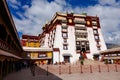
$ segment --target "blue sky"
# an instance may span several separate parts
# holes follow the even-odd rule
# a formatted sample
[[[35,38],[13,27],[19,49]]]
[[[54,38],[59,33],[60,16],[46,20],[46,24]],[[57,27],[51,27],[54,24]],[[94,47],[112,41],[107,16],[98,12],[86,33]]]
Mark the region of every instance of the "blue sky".
[[[85,12],[89,15],[96,16],[96,15],[100,18],[100,22],[104,38],[106,42],[115,43],[116,43],[120,44],[120,0],[7,0],[8,5],[12,15],[14,21],[17,29],[20,36],[23,34],[37,35],[42,32],[42,26],[48,21],[50,21],[55,13],[56,12],[61,12],[66,13],[68,10],[68,12],[72,11],[75,13],[77,13],[82,14],[80,13]]]

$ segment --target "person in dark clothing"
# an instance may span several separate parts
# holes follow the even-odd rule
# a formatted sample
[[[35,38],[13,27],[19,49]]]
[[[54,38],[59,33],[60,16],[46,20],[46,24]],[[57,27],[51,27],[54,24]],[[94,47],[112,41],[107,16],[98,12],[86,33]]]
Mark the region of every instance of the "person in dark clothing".
[[[30,69],[33,76],[35,76],[35,66],[34,61],[31,61],[30,64]]]

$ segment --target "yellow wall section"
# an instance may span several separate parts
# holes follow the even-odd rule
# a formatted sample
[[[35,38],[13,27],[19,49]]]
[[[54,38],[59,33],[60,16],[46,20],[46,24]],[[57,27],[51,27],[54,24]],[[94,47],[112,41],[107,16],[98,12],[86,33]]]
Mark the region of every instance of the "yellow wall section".
[[[28,42],[26,42],[26,47],[28,47]]]
[[[26,46],[29,47],[40,47],[40,43],[38,42],[28,42],[30,43],[26,42]]]
[[[38,53],[30,53],[31,58],[38,58]]]
[[[47,52],[47,57],[52,57],[52,52]]]
[[[40,43],[38,42],[37,41],[34,45],[37,47],[40,47]]]

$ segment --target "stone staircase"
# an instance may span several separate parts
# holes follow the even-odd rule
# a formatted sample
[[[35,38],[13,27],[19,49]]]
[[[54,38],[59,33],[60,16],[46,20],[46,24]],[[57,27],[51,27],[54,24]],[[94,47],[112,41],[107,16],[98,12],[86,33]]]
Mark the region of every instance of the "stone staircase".
[[[95,61],[90,59],[84,59],[84,65],[98,65],[103,64],[103,63],[99,61]],[[77,62],[80,63],[80,61]]]

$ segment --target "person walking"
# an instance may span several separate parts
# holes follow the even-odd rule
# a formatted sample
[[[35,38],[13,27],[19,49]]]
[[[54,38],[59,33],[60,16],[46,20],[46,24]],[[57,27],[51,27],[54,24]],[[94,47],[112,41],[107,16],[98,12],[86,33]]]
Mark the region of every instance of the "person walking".
[[[34,61],[31,61],[30,64],[30,69],[33,76],[35,76],[35,66]]]

